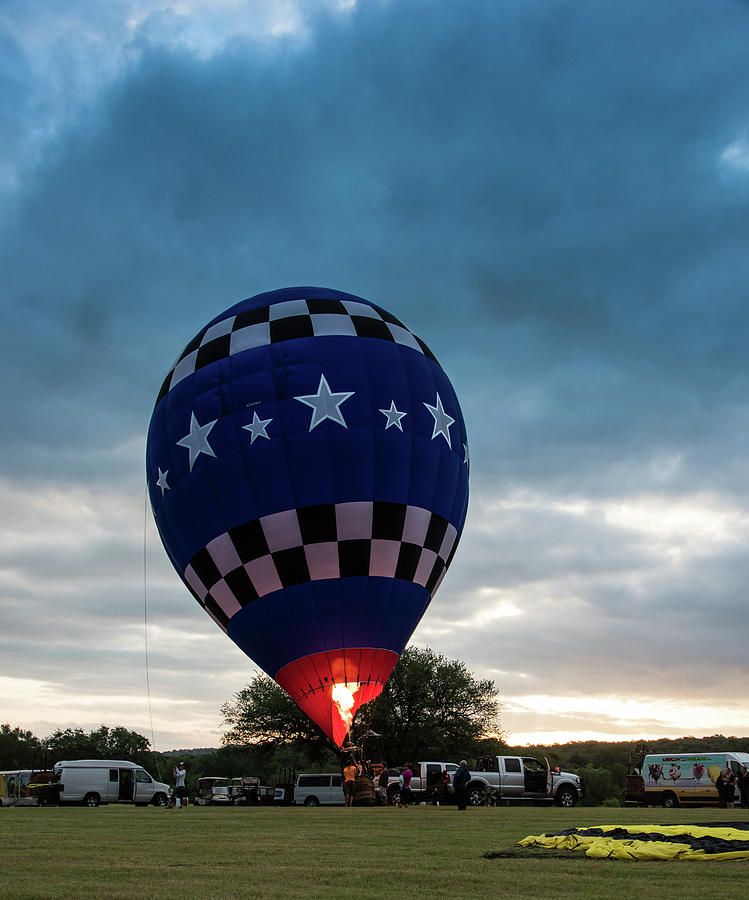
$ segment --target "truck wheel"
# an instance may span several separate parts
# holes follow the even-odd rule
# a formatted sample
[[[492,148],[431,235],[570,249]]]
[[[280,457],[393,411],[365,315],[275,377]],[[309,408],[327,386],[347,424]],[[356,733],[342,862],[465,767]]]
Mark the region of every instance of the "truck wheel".
[[[678,800],[674,793],[669,792],[665,792],[662,796],[662,807],[668,809],[674,808],[678,807]]]
[[[318,798],[313,796],[305,798],[304,805],[308,807],[316,807],[320,805]]]
[[[166,795],[162,793],[157,793],[153,798],[152,802],[154,806],[163,807],[161,808],[167,807],[168,803]]]
[[[396,789],[390,792],[388,796],[388,801],[389,805],[400,806],[401,798],[400,791]]]
[[[98,807],[100,804],[100,795],[94,792],[90,792],[85,795],[83,799],[84,806],[92,807]]]
[[[466,797],[467,805],[474,806],[481,806],[484,798],[484,786],[480,784],[473,784],[468,786],[466,793]]]
[[[574,788],[566,787],[562,787],[558,792],[556,796],[556,804],[561,807],[570,808],[574,807],[576,805],[578,797],[577,793]]]

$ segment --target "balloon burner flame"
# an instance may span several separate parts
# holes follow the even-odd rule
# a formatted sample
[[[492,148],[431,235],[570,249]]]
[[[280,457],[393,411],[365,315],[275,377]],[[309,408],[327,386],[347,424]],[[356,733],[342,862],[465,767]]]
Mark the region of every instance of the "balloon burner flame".
[[[333,684],[332,697],[333,703],[337,710],[343,723],[345,724],[347,730],[350,729],[353,720],[354,694],[358,691],[359,687],[358,682]]]

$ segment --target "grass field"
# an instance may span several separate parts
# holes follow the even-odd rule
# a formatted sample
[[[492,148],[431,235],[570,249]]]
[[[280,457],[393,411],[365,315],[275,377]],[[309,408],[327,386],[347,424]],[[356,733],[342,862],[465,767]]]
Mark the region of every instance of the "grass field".
[[[459,813],[455,807],[370,808],[189,808],[180,810],[108,806],[96,808],[0,808],[0,896],[11,898],[41,897],[194,898],[212,897],[413,898],[620,898],[640,900],[745,898],[748,893],[749,861],[717,861],[643,862],[588,859],[583,855],[566,858],[482,858],[485,852],[512,848],[522,837],[581,825],[739,821],[749,820],[749,810],[691,810],[510,807],[470,809]]]

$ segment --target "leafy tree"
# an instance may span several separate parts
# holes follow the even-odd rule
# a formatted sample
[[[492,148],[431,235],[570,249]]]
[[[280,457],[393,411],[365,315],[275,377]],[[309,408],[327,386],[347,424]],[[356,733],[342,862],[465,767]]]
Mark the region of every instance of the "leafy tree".
[[[354,729],[372,729],[384,736],[383,754],[392,762],[428,757],[453,759],[475,753],[487,736],[501,737],[497,692],[492,680],[476,680],[461,661],[447,659],[431,650],[410,647],[405,650],[378,700],[360,709],[354,721]],[[303,756],[310,765],[336,760],[330,754],[331,746],[319,728],[309,720],[277,684],[266,676],[258,676],[221,708],[225,723],[229,728],[223,739],[224,746],[288,748]]]
[[[30,732],[17,727],[12,728],[8,723],[0,725],[0,769],[31,768],[40,753],[40,741]]]
[[[103,725],[87,734],[82,728],[58,730],[45,739],[45,745],[49,750],[48,754],[52,761],[64,759],[89,758],[120,759],[132,761],[142,765],[146,763],[149,757],[150,742],[143,735],[120,726],[112,728]]]
[[[293,776],[298,772],[337,771],[339,764],[339,756],[323,744],[321,753],[318,745],[292,744],[277,746],[271,743],[249,746],[228,745],[212,752],[194,756],[182,753],[178,758],[185,761],[188,773],[187,783],[190,790],[196,790],[197,779],[204,776],[220,776],[231,778],[247,775],[260,778],[261,784],[273,786],[281,780],[280,775],[285,774],[284,781],[293,780]],[[168,781],[174,761],[173,757],[165,762]]]
[[[321,733],[317,726],[304,714],[293,700],[267,675],[258,675],[244,688],[236,694],[233,701],[228,701],[222,705],[221,710],[225,723],[229,728],[222,741],[224,746],[237,745],[244,746],[248,745],[285,744],[318,739]]]
[[[298,766],[313,770],[337,765],[338,759],[324,733],[304,714],[293,700],[267,675],[258,675],[230,701],[223,704],[221,710],[225,724],[229,727],[222,740],[222,755],[213,760],[216,765],[231,768],[235,758],[231,754],[241,748],[254,750],[251,760],[245,756],[246,763],[251,763],[255,771],[238,773],[269,777],[279,761],[278,752],[284,760],[293,759]]]
[[[490,736],[501,743],[500,712],[497,689],[491,680],[476,680],[461,660],[449,660],[428,648],[407,647],[402,655],[376,704],[371,727],[384,735],[389,761],[400,762],[425,758],[457,760],[478,755],[484,740]]]
[[[605,800],[620,800],[623,794],[624,778],[617,780],[614,774],[608,769],[589,764],[580,769],[576,773],[583,777],[585,785],[585,794],[582,804],[586,806],[601,806]]]

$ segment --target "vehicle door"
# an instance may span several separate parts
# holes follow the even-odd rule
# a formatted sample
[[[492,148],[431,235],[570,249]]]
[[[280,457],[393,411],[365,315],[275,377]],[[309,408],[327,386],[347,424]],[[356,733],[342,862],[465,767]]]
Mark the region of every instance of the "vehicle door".
[[[107,769],[107,780],[105,784],[104,793],[101,799],[107,802],[117,802],[120,798],[120,786],[119,769],[115,768]]]
[[[424,779],[421,789],[425,791],[428,798],[439,798],[442,794],[444,790],[444,776],[443,767],[438,763],[427,763],[421,767],[426,770],[424,774]]]
[[[329,802],[333,804],[340,805],[345,804],[345,799],[343,794],[342,779],[343,781],[342,775],[337,775],[333,774],[331,778],[330,798]]]
[[[320,788],[320,803],[333,803],[333,775],[325,775],[325,782],[324,786]]]
[[[118,800],[121,802],[132,802],[134,797],[134,780],[133,769],[128,768],[126,769],[119,769],[119,785]]]
[[[134,785],[133,800],[140,803],[149,802],[153,799],[154,793],[153,781],[150,775],[143,769],[134,769]]]
[[[326,803],[325,798],[331,776],[312,774],[310,775],[300,775],[298,778],[297,789],[295,792],[295,800],[300,803],[304,803],[308,797],[315,797],[321,803]]]
[[[523,758],[524,774],[524,788],[527,795],[538,797],[547,797],[547,769],[544,765],[534,758]]]
[[[502,757],[499,761],[499,776],[502,796],[510,798],[522,796],[525,790],[524,775],[521,757]]]

